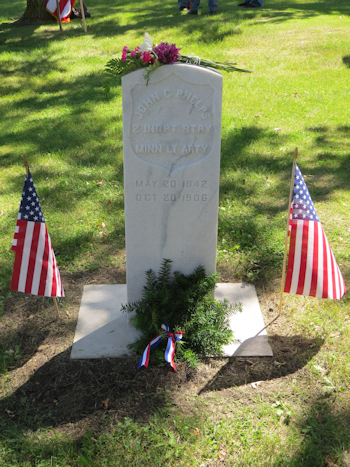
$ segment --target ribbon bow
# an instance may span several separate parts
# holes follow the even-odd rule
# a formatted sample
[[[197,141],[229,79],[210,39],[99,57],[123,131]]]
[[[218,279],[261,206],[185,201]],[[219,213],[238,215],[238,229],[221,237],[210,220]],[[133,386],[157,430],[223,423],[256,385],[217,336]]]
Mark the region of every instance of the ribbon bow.
[[[167,334],[168,339],[167,346],[165,352],[165,360],[170,364],[172,368],[176,371],[176,367],[174,362],[175,348],[175,341],[180,341],[183,335],[183,331],[176,332],[174,333],[170,332],[170,328],[167,322],[166,322],[161,325],[161,329],[163,329]],[[143,366],[148,367],[150,352],[150,350],[156,347],[160,343],[162,339],[162,335],[157,335],[147,346],[139,362],[138,369]]]

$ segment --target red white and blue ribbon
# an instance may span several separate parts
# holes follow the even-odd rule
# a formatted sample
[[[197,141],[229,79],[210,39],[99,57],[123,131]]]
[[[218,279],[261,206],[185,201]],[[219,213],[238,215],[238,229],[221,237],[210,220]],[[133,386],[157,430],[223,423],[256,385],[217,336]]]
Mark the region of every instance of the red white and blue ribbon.
[[[167,334],[168,340],[167,345],[165,352],[165,360],[170,364],[172,368],[176,371],[176,367],[174,362],[175,348],[175,341],[180,341],[183,335],[183,331],[176,332],[174,333],[170,332],[170,328],[167,322],[166,322],[161,325],[161,329],[163,329]],[[147,346],[139,362],[138,369],[144,366],[147,368],[149,363],[150,350],[156,347],[160,343],[162,339],[162,335],[157,335]]]

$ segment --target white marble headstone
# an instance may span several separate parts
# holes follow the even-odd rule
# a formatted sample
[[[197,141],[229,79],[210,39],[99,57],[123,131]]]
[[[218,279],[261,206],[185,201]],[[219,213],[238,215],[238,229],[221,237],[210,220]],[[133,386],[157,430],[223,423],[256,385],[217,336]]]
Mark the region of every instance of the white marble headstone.
[[[188,274],[197,266],[203,265],[208,273],[214,273],[216,266],[216,257],[219,187],[222,91],[222,75],[214,70],[188,64],[175,64],[160,67],[152,74],[148,86],[143,76],[144,70],[140,69],[122,78],[125,209],[127,293],[128,303],[140,299],[146,271],[152,269],[158,272],[163,259],[173,260],[172,269]]]
[[[216,258],[220,160],[222,76],[215,71],[191,65],[176,64],[161,67],[154,72],[147,87],[143,75],[145,70],[138,70],[124,77],[122,81],[123,106],[125,208],[127,285],[87,285],[84,289],[72,351],[71,358],[88,358],[119,357],[131,354],[128,345],[137,339],[138,331],[131,325],[128,315],[122,313],[120,305],[138,300],[141,296],[147,270],[152,269],[158,272],[163,259],[172,259],[174,269],[189,275],[196,266],[203,265],[208,273],[215,272]],[[226,299],[233,303],[242,301],[243,313],[231,317],[230,324],[235,336],[240,342],[231,344],[223,349],[225,355],[236,356],[272,355],[254,287],[244,284],[219,284],[214,296],[219,300]]]

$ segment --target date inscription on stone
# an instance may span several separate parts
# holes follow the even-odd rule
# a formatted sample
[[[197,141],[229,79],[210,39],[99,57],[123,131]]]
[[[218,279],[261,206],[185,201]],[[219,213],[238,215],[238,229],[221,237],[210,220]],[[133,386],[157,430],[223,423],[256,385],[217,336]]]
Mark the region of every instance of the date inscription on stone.
[[[173,203],[177,201],[184,202],[204,202],[208,201],[208,196],[207,192],[208,184],[207,180],[171,180],[135,180],[135,186],[136,190],[135,199],[138,202],[171,202]],[[157,194],[153,192],[157,190]]]

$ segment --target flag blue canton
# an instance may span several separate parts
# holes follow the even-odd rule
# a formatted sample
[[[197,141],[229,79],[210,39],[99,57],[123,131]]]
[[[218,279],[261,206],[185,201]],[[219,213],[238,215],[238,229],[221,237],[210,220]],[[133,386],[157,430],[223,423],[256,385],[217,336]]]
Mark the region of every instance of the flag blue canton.
[[[29,172],[29,177],[25,178],[24,190],[22,193],[22,195],[19,212],[19,219],[24,220],[35,222],[40,222],[45,223],[41,207],[34,185],[32,177]]]
[[[303,177],[297,164],[295,164],[294,190],[293,203],[292,218],[297,219],[313,221],[320,222],[316,212],[315,208],[308,190]]]

